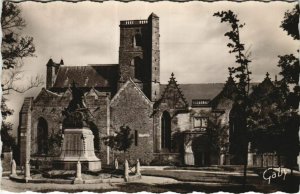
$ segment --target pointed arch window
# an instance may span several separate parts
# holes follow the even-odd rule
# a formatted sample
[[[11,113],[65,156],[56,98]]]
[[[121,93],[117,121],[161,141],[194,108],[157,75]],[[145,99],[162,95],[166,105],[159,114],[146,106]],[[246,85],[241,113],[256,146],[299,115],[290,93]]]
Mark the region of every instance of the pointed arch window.
[[[48,152],[48,124],[46,120],[44,118],[40,117],[38,120],[37,129],[37,138],[38,150],[38,154],[47,154]]]
[[[171,117],[169,113],[165,111],[166,112],[163,112],[161,119],[161,148],[164,149],[171,149]]]

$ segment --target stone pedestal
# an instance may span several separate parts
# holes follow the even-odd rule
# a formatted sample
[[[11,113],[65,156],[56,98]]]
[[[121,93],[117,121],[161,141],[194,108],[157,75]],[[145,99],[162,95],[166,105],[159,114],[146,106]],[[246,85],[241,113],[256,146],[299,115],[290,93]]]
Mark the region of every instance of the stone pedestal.
[[[140,175],[139,176],[141,175],[140,168],[140,163],[138,159],[137,158],[136,169],[136,175]]]
[[[119,166],[117,158],[114,160],[114,166],[116,170],[119,169]]]
[[[77,165],[76,172],[76,176],[73,183],[75,184],[79,184],[83,183],[83,180],[81,174],[81,164],[78,160]]]
[[[11,172],[10,176],[13,177],[17,176],[16,171],[16,163],[14,159],[13,159],[11,163]]]
[[[54,168],[59,169],[72,170],[77,169],[77,163],[80,162],[83,170],[101,170],[101,161],[96,156],[94,150],[94,140],[93,142],[94,137],[91,130],[85,127],[78,129],[64,129],[64,137],[63,141],[62,152],[60,156],[54,161]]]
[[[253,154],[254,153],[250,152],[248,153],[247,164],[249,166],[253,166],[254,165]]]
[[[25,181],[26,183],[30,180],[32,179],[30,173],[30,165],[28,160],[25,165]]]
[[[225,154],[223,153],[221,153],[220,158],[220,165],[225,165]]]
[[[124,178],[127,183],[129,179],[129,165],[127,160],[125,160],[124,165]]]

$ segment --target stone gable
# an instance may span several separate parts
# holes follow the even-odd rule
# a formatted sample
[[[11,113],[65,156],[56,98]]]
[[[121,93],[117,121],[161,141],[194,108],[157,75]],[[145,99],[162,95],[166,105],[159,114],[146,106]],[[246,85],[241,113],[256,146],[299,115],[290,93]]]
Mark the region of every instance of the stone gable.
[[[152,104],[150,101],[143,93],[134,82],[130,79],[119,91],[112,100],[110,104],[111,120],[111,134],[115,131],[120,129],[121,126],[128,126],[131,130],[134,137],[134,140],[132,145],[128,152],[128,154],[132,160],[140,159],[142,163],[147,163],[150,158],[153,151],[153,124],[152,111],[153,113]]]

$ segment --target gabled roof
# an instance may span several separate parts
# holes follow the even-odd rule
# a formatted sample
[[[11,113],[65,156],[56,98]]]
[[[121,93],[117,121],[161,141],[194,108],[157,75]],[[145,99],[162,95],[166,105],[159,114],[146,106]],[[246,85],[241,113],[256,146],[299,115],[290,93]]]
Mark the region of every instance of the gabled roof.
[[[87,92],[83,95],[88,96],[92,96],[96,97],[103,96],[107,96],[107,93],[105,92],[100,92],[93,87],[94,88],[92,88]]]
[[[260,83],[256,85],[252,88],[253,90],[253,92],[249,95],[253,98],[260,98],[265,96],[269,94],[274,91],[275,86],[274,84],[269,77],[269,73],[267,72],[265,79]]]
[[[172,73],[169,82],[163,90],[161,97],[158,101],[158,105],[159,104],[163,102],[167,103],[170,108],[186,108],[188,107],[188,103],[185,97],[184,98],[184,94],[177,83],[177,82],[174,76],[174,73]]]
[[[91,87],[100,88],[114,87],[117,81],[118,77],[118,66],[117,64],[114,64],[110,65],[100,65],[78,66],[61,66],[59,69],[53,88],[68,88],[73,81],[75,81],[75,82],[78,87],[82,87],[91,88]]]
[[[126,90],[127,87],[130,87],[130,85],[136,90],[145,101],[146,103],[147,104],[152,107],[153,105],[153,104],[147,97],[144,93],[144,92],[140,90],[140,89],[134,82],[131,78],[118,90],[118,91],[111,100],[110,104],[111,106],[115,104],[118,99],[120,98],[121,94],[124,90]]]
[[[42,88],[42,89],[35,99],[34,102],[38,102],[39,100],[44,98],[47,97],[60,97],[62,96],[58,94],[50,91],[44,88]]]
[[[22,107],[20,111],[22,113],[27,113],[31,110],[32,106],[32,104],[33,98],[31,97],[25,97]]]
[[[191,105],[193,99],[209,99],[211,100],[217,96],[222,90],[224,86],[224,83],[202,83],[200,84],[180,84],[180,88],[185,97],[187,102]],[[162,91],[164,91],[167,86],[167,84],[161,84],[160,89]]]

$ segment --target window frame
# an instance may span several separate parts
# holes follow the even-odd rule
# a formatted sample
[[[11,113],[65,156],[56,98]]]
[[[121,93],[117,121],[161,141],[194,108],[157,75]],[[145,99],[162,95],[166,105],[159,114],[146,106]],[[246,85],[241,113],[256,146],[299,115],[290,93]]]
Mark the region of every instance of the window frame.
[[[205,116],[194,116],[193,119],[193,127],[196,129],[206,130],[208,127],[208,125],[209,117]],[[196,125],[196,120],[199,119],[200,119],[200,125],[198,125],[200,126]],[[205,122],[205,126],[204,124]]]

